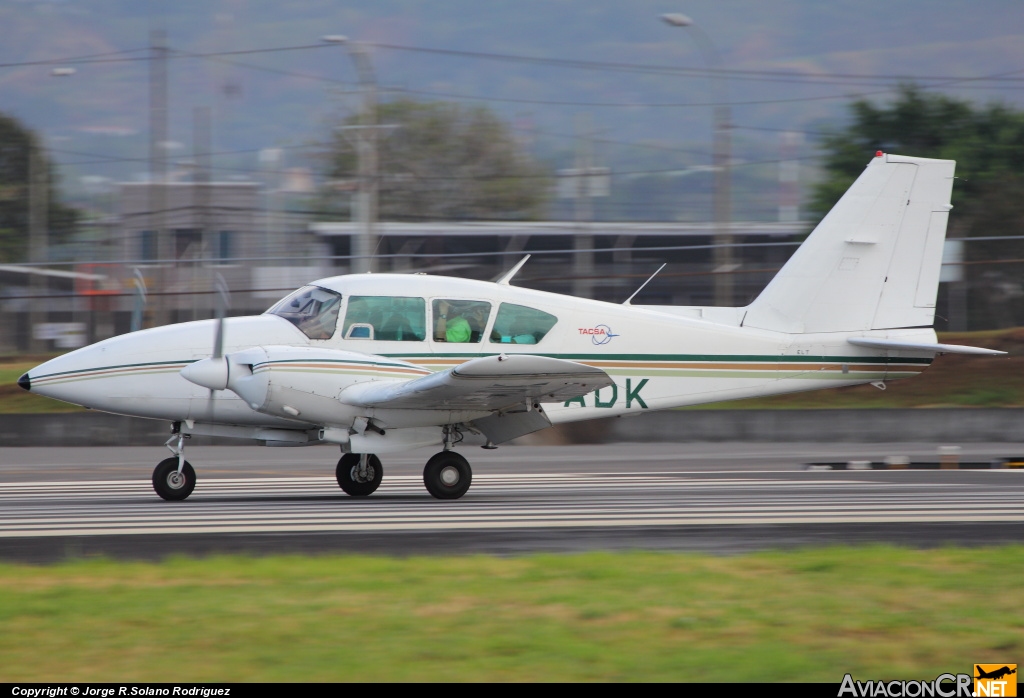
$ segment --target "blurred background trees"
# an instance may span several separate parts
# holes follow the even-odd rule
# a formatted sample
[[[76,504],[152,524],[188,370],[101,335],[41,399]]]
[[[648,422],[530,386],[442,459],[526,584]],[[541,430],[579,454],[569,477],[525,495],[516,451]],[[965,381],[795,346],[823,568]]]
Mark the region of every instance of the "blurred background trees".
[[[53,165],[40,146],[39,137],[14,118],[0,113],[0,262],[28,261],[30,203],[34,195],[42,194],[40,201],[45,202],[47,227],[54,242],[66,241],[74,232],[78,215],[76,210],[59,202],[57,194],[57,179]],[[39,169],[36,186],[45,186],[46,192],[33,192],[30,180],[30,161],[34,155]]]
[[[952,199],[954,207],[949,220],[948,238],[1024,237],[1024,113],[999,104],[980,105],[906,85],[892,102],[882,106],[863,99],[850,104],[851,123],[822,138],[824,176],[813,188],[811,208],[820,217],[826,213],[861,172],[875,151],[957,160]],[[971,327],[994,327],[1024,324],[1024,287],[1021,282],[1024,265],[1024,238],[971,242],[964,245],[964,275],[970,289],[967,301]]]
[[[527,153],[506,124],[486,107],[468,107],[448,102],[427,102],[404,99],[382,104],[378,107],[378,123],[392,128],[381,129],[378,138],[379,168],[379,215],[382,220],[404,221],[485,220],[532,220],[542,216],[552,183],[550,173]],[[336,211],[346,209],[347,196],[343,191],[352,189],[359,174],[355,142],[358,136],[348,128],[361,125],[361,114],[346,119],[334,133],[329,158],[328,176],[332,179],[325,192],[325,209]]]

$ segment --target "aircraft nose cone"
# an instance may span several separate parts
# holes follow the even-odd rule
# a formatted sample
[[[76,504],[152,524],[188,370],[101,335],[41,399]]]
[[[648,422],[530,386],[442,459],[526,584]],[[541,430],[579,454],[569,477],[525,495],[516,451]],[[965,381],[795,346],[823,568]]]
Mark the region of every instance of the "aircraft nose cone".
[[[18,379],[17,384],[22,388],[27,391],[31,391],[31,382],[29,374],[27,372]]]

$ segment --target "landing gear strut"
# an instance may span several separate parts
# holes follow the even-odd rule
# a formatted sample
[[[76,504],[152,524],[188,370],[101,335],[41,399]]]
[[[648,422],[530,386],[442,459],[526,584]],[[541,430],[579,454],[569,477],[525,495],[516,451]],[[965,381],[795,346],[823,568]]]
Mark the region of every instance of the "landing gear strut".
[[[160,462],[153,471],[152,482],[155,491],[163,499],[169,501],[180,501],[185,499],[191,494],[195,487],[196,479],[195,471],[190,463],[184,459],[184,442],[188,435],[178,433],[174,433],[165,444],[174,455]],[[171,442],[177,440],[176,447],[171,446]]]
[[[361,454],[347,453],[342,456],[337,465],[336,475],[340,488],[351,496],[361,497],[370,495],[378,488],[382,480],[383,470],[380,459],[375,454]]]

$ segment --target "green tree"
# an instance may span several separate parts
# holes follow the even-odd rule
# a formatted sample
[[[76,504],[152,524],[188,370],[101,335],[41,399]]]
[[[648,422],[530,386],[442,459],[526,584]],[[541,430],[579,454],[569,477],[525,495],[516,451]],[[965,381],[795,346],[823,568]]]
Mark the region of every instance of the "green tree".
[[[383,104],[378,109],[378,123],[397,126],[382,133],[378,142],[379,164],[379,214],[381,219],[406,220],[533,219],[540,216],[547,200],[551,180],[548,172],[525,152],[504,123],[491,111],[482,107],[467,108],[453,103],[400,100]],[[336,131],[330,155],[329,177],[355,184],[358,172],[356,146],[357,132],[343,128]],[[338,194],[327,192],[325,205],[328,209],[339,210]],[[344,122],[343,126],[359,125],[361,116],[355,115]]]
[[[877,105],[863,99],[852,103],[850,124],[823,139],[825,177],[814,188],[811,209],[823,216],[843,194],[877,150],[912,156],[957,160],[948,237],[1024,236],[1024,113],[999,104],[982,106],[908,85],[902,87],[896,99],[888,105]],[[1022,268],[1005,262],[1024,259],[1024,241],[974,241],[965,246],[966,271],[970,289],[969,304],[971,329],[1024,323],[1024,304],[1020,303],[1023,292],[1020,282]]]
[[[974,215],[982,198],[992,194],[994,189],[1015,188],[1007,179],[1024,176],[1024,113],[998,104],[976,107],[969,102],[926,92],[912,85],[902,86],[896,99],[888,106],[878,106],[866,100],[852,102],[850,125],[823,138],[825,178],[814,188],[811,208],[823,216],[859,175],[876,150],[921,157],[953,159],[957,161],[957,179],[953,191],[953,205],[960,211]]]
[[[0,260],[7,262],[26,261],[28,257],[29,207],[30,200],[29,165],[32,150],[39,147],[38,137],[14,118],[0,114]],[[47,224],[51,243],[65,242],[74,231],[77,220],[77,211],[61,204],[57,198],[56,177],[51,161],[40,152],[39,161],[43,167],[48,188]]]

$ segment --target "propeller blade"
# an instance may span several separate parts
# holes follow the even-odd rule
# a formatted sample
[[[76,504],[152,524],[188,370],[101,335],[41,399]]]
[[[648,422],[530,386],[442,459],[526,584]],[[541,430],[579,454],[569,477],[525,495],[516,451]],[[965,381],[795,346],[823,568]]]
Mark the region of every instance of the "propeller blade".
[[[219,360],[223,355],[224,327],[224,320],[226,311],[230,306],[230,294],[226,282],[221,274],[218,271],[215,276],[215,316],[217,320],[216,330],[212,357]]]
[[[133,280],[135,288],[135,292],[133,308],[131,319],[130,333],[142,329],[144,311],[147,300],[146,294],[147,289],[144,277],[138,268],[134,268]]]
[[[214,284],[215,292],[215,310],[216,326],[213,351],[211,359],[202,360],[186,368],[182,373],[185,378],[195,383],[209,388],[207,406],[210,418],[213,418],[214,399],[216,390],[222,390],[226,388],[230,372],[229,361],[223,355],[225,312],[230,306],[230,293],[226,282],[220,272],[215,272]],[[192,369],[193,377],[186,373],[187,369]]]

